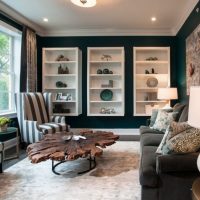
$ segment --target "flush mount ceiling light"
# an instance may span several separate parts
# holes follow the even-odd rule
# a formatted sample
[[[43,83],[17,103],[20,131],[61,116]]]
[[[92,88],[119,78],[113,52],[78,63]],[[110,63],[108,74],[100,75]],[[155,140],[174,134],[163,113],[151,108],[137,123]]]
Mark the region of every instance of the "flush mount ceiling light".
[[[71,0],[72,3],[78,6],[83,7],[92,7],[96,5],[96,0]]]
[[[45,22],[48,22],[48,18],[43,18],[44,23]]]
[[[151,20],[152,22],[156,21],[156,17],[152,17]]]

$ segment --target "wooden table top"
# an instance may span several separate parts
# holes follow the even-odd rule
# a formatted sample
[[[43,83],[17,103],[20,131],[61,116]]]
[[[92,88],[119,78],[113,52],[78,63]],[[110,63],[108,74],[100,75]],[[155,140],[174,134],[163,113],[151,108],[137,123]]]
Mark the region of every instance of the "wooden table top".
[[[96,131],[98,132],[88,131],[85,132],[81,132],[83,133],[79,134],[83,136],[87,139],[72,140],[68,140],[66,141],[62,138],[68,134],[64,133],[48,134],[40,141],[33,144],[30,144],[27,148],[27,152],[30,159],[32,163],[38,163],[49,159],[57,161],[74,160],[80,157],[85,157],[89,155],[94,156],[98,156],[102,154],[103,152],[102,148],[104,148],[107,146],[114,144],[115,142],[119,137],[118,135],[114,135],[112,132]]]

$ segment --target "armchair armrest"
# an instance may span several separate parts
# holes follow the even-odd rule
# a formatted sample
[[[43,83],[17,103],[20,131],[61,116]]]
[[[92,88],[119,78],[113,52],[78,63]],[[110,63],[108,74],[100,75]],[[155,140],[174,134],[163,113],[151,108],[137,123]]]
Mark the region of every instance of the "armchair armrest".
[[[200,153],[189,153],[191,154],[175,155],[161,155],[157,156],[156,161],[156,169],[158,174],[160,173],[175,172],[179,172],[194,171],[198,171],[197,166],[197,158],[199,154]]]
[[[50,122],[61,123],[65,124],[65,117],[63,116],[51,116],[50,118]]]

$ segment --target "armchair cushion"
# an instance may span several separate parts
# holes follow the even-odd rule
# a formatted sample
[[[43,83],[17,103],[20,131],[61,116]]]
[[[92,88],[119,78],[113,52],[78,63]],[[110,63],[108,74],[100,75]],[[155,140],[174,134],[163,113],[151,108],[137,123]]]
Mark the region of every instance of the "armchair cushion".
[[[39,128],[43,134],[47,134],[51,133],[52,134],[58,132],[64,131],[68,131],[68,127],[67,124],[60,123],[50,122],[49,123],[45,123],[37,126],[39,127]]]

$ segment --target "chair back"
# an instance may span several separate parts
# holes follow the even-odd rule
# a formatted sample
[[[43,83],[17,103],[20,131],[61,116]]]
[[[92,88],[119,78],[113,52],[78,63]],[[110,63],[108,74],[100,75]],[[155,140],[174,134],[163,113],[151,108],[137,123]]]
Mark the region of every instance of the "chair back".
[[[24,114],[25,120],[36,121],[40,124],[43,123],[47,123],[49,121],[48,116],[47,110],[45,105],[45,101],[42,93],[24,93]]]

